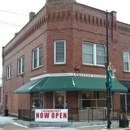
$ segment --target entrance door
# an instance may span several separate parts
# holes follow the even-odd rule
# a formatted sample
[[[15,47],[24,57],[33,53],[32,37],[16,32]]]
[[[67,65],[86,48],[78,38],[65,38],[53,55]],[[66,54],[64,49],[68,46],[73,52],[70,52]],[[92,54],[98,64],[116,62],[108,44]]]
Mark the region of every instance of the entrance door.
[[[56,100],[54,102],[54,108],[57,109],[62,109],[66,108],[66,99],[65,92],[55,92],[54,94],[54,98],[52,99]]]

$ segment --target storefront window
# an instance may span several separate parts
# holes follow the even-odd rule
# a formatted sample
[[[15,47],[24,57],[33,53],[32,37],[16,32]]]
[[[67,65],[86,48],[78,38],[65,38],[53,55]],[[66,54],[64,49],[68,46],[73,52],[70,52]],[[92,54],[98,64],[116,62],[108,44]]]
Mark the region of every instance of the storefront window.
[[[83,91],[80,93],[79,100],[80,109],[86,109],[86,107],[106,107],[106,92],[91,92]]]
[[[55,92],[54,95],[55,99],[54,97],[55,101],[55,109],[64,109],[66,105],[66,97],[65,99],[66,95],[65,97],[65,92]]]
[[[34,93],[36,94],[32,94],[32,109],[41,108],[43,108],[43,93]]]

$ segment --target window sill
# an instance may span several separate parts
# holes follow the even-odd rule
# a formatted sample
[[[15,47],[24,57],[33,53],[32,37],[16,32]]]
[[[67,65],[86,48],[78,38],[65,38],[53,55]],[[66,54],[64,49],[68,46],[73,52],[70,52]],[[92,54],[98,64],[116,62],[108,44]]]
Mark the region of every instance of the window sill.
[[[36,108],[32,108],[31,111],[35,111],[37,109],[45,109],[42,107],[34,107]]]
[[[11,78],[7,78],[6,81],[13,79],[10,77]]]
[[[22,73],[20,74],[17,75],[23,77],[25,73]]]
[[[124,73],[130,73],[130,71],[124,71]]]
[[[105,65],[99,65],[89,64],[85,64],[83,63],[84,66],[88,66],[97,67],[105,68]]]
[[[53,64],[56,66],[61,66],[59,65],[63,66],[61,65],[66,65],[66,63],[57,63],[59,64],[55,63]]]
[[[60,63],[54,63],[54,65],[63,65],[67,63],[65,62],[60,62],[62,63],[58,62]]]
[[[39,69],[43,67],[43,66],[43,65],[36,68],[32,68],[32,71]]]

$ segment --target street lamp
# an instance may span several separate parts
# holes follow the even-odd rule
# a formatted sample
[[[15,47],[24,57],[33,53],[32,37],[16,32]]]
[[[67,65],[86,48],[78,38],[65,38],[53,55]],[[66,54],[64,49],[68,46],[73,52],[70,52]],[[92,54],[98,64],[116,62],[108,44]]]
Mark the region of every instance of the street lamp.
[[[110,67],[109,62],[109,52],[108,37],[108,29],[109,25],[108,20],[108,13],[106,10],[106,60],[107,58],[106,65],[106,82],[107,96],[107,128],[110,129],[111,125],[110,115],[111,109],[111,95],[112,81],[112,70],[109,70],[109,65]]]

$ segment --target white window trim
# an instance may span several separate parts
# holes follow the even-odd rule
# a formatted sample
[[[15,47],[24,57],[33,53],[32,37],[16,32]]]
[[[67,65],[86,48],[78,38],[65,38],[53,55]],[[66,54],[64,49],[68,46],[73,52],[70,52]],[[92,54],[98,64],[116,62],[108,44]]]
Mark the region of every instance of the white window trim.
[[[40,67],[44,65],[42,64],[43,65],[39,65],[39,51],[40,47],[43,47],[41,46],[37,47],[37,48],[33,50],[33,61],[32,68],[35,69],[39,68]],[[37,67],[34,68],[34,51],[37,50]]]
[[[22,57],[18,59],[18,75],[20,75],[24,73],[22,66],[23,64],[23,59],[26,60],[24,59],[26,58]],[[19,72],[19,66],[21,66],[20,74]],[[19,61],[21,60],[21,65],[19,65]],[[24,64],[25,66],[25,63]]]
[[[96,48],[97,44],[85,42],[83,42],[82,45],[82,64],[84,65],[97,66],[101,67],[105,67],[105,65],[101,65],[96,63]],[[83,60],[83,44],[88,44],[93,45],[93,64],[88,63],[84,63]],[[105,47],[104,46],[104,48],[105,48]]]
[[[12,65],[10,63],[8,66],[7,64],[6,71],[6,76],[7,74],[6,78],[8,79],[11,79],[12,74],[11,73],[12,69]],[[8,76],[8,74],[9,74],[9,75]]]
[[[66,41],[64,40],[57,40],[55,41],[54,42],[54,64],[65,64],[66,62]],[[64,42],[64,62],[56,62],[56,42],[60,42],[60,41]]]
[[[124,51],[123,54],[123,66],[124,68],[123,67],[124,72],[130,72],[130,52]],[[124,55],[125,53],[128,54],[128,64],[129,70],[125,70],[124,63]]]

